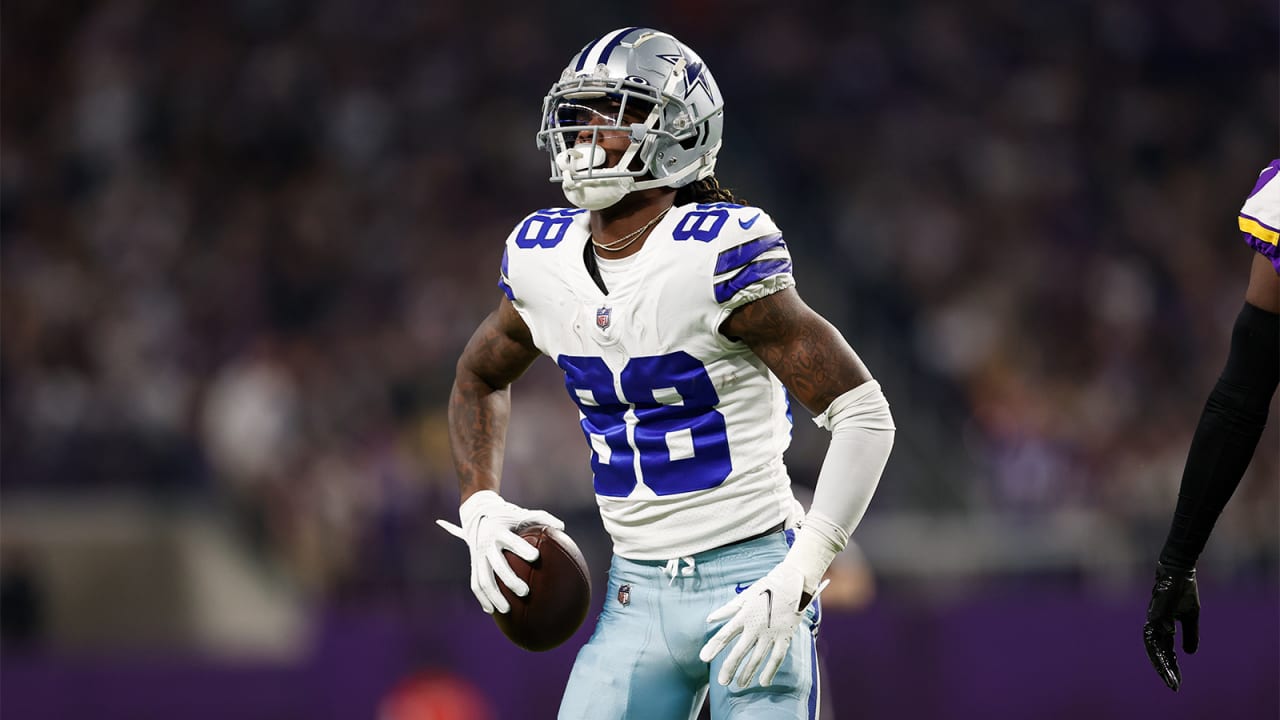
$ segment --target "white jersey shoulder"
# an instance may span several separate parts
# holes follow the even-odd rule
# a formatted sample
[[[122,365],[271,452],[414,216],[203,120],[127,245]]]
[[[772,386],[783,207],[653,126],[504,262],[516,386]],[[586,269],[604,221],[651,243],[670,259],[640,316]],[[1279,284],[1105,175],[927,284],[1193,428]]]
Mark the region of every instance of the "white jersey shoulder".
[[[692,206],[681,214],[672,231],[673,236],[680,240],[705,243],[707,253],[715,256],[712,264],[713,296],[717,304],[729,310],[794,284],[791,259],[781,232],[769,215],[760,209],[719,203]]]
[[[1256,251],[1267,257],[1280,274],[1280,178],[1280,159],[1272,161],[1260,174],[1252,192],[1243,204],[1238,216],[1238,225],[1243,234],[1245,241]]]
[[[562,209],[540,210],[525,218],[509,235],[499,283],[531,330],[536,345],[562,368],[570,397],[578,404],[602,516],[619,555],[636,559],[666,559],[689,555],[750,536],[793,517],[796,507],[781,456],[790,441],[790,410],[782,385],[749,349],[718,332],[734,308],[794,285],[790,255],[776,223],[760,209],[725,204],[675,206],[652,230],[640,251],[611,280],[606,292],[593,279],[586,260],[590,255],[588,213]]]

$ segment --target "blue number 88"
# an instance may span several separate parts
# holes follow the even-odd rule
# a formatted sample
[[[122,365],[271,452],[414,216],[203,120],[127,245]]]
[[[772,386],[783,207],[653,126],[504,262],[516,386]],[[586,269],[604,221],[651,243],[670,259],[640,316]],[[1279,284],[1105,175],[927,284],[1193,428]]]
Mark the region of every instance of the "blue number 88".
[[[581,426],[591,449],[596,493],[620,498],[631,494],[641,479],[659,497],[717,487],[730,475],[731,460],[724,416],[714,408],[720,399],[703,364],[683,351],[664,355],[632,358],[617,376],[623,397],[616,393],[613,373],[601,358],[561,355],[556,362],[565,372],[566,388],[583,413]],[[633,413],[634,432],[628,433],[627,412]],[[639,454],[640,478],[636,475],[635,454]]]

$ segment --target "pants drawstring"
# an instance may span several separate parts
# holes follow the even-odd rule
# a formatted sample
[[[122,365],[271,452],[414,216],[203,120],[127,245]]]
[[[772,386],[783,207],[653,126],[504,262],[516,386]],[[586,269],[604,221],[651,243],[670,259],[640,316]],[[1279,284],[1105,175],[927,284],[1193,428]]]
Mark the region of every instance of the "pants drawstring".
[[[669,577],[669,585],[673,585],[677,577],[692,577],[695,573],[696,563],[694,558],[690,556],[686,556],[678,558],[673,558],[669,560],[661,572]],[[685,566],[680,568],[681,561]]]

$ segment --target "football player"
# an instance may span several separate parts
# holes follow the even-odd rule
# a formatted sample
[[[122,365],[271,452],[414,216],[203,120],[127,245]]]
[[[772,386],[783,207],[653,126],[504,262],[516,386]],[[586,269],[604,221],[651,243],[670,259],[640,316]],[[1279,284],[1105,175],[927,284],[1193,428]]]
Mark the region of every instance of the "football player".
[[[562,523],[550,515],[509,504],[498,494],[510,404],[509,386],[542,354],[560,366],[569,396],[579,407],[600,512],[614,547],[605,604],[593,635],[577,656],[560,709],[560,718],[692,718],[708,695],[713,717],[814,717],[818,684],[814,647],[822,576],[863,516],[891,451],[895,428],[882,390],[839,331],[804,303],[796,291],[791,258],[782,232],[767,213],[737,201],[713,176],[722,139],[723,103],[716,81],[698,54],[669,34],[646,28],[623,28],[593,40],[572,58],[545,98],[538,144],[549,153],[551,177],[574,207],[537,210],[520,221],[508,238],[501,268],[499,305],[479,326],[458,361],[449,414],[452,449],[461,489],[460,526],[452,528],[471,548],[471,587],[486,613],[509,609],[493,577],[522,597],[528,590],[503,560],[502,549],[532,560],[537,552],[511,531],[522,522]],[[807,515],[793,496],[782,454],[790,442],[791,397],[833,434]]]
[[[1216,521],[1238,485],[1250,461],[1265,426],[1270,403],[1280,378],[1280,179],[1280,158],[1264,169],[1239,214],[1237,221],[1247,243],[1256,251],[1242,309],[1235,320],[1226,366],[1209,396],[1191,442],[1171,527],[1157,563],[1155,582],[1143,630],[1144,642],[1151,663],[1169,688],[1177,692],[1182,680],[1174,648],[1175,622],[1182,623],[1182,650],[1195,654],[1199,637],[1198,620],[1200,608],[1195,567]]]

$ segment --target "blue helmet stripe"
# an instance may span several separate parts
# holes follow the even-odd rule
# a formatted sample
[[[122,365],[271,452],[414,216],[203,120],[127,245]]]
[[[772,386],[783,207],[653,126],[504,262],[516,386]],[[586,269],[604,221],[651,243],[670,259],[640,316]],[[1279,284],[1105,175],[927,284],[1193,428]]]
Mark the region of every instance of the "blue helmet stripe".
[[[575,73],[585,70],[592,55],[596,55],[597,59],[589,64],[593,66],[606,61],[609,55],[621,42],[623,37],[639,28],[633,27],[614,31],[598,38],[583,49],[575,66]],[[596,48],[600,48],[598,56]]]
[[[587,59],[591,51],[602,38],[598,38],[587,45],[580,53],[578,62],[575,67],[575,72],[583,70]]]
[[[629,27],[618,33],[601,51],[598,63],[607,63],[612,51],[618,47],[626,36],[639,28],[635,27]]]

